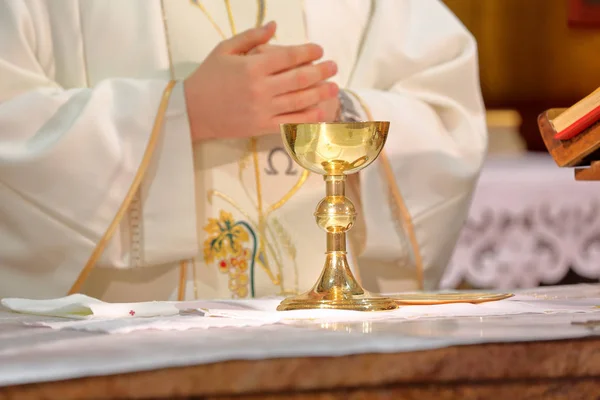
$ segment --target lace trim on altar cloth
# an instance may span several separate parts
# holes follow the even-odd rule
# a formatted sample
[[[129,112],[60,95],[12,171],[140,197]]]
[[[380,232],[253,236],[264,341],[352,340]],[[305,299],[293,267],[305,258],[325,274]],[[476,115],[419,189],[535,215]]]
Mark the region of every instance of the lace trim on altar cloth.
[[[537,204],[520,209],[503,208],[490,206],[472,212],[459,238],[455,252],[442,282],[442,288],[457,287],[463,280],[474,286],[505,289],[537,287],[541,284],[557,284],[571,269],[582,277],[596,279],[600,277],[600,190],[599,198],[585,199],[575,202],[564,203],[557,199],[541,201]]]

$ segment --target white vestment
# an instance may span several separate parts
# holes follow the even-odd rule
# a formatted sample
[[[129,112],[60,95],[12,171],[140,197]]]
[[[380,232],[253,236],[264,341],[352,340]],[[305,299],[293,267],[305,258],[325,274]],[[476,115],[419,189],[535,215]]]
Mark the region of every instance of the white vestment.
[[[150,137],[161,96],[170,78],[170,65],[178,81],[186,78],[222,38],[203,12],[189,0],[45,0],[0,0],[0,297],[48,298],[66,294],[112,221],[134,179]],[[218,140],[192,145],[182,84],[177,83],[170,99],[161,138],[139,191],[117,231],[85,285],[85,293],[111,301],[161,300],[177,297],[181,261],[185,261],[186,297],[219,298],[272,295],[306,290],[316,281],[324,262],[325,236],[316,225],[312,213],[325,192],[322,177],[304,173],[284,152],[279,134],[248,140]],[[336,60],[340,70],[333,80],[362,99],[361,117],[366,119],[368,107],[374,119],[392,122],[385,150],[412,219],[424,264],[425,289],[437,287],[462,226],[485,153],[487,144],[484,111],[479,85],[476,44],[472,36],[439,0],[266,0],[266,20],[278,21],[275,44],[291,44],[312,41],[324,47],[326,59]],[[417,289],[414,255],[389,200],[388,183],[377,161],[360,173],[360,221],[352,231],[357,272],[367,290],[383,292]],[[231,0],[231,8],[238,33],[256,25],[259,1]],[[220,0],[206,0],[201,2],[224,33],[231,35],[225,4]]]

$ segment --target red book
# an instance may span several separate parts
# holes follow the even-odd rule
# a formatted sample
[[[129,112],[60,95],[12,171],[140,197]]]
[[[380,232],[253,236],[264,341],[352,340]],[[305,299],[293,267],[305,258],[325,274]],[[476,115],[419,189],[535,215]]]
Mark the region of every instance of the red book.
[[[566,110],[553,119],[551,123],[556,132],[555,139],[562,140],[567,140],[571,139],[593,125],[600,121],[600,88],[595,91]]]

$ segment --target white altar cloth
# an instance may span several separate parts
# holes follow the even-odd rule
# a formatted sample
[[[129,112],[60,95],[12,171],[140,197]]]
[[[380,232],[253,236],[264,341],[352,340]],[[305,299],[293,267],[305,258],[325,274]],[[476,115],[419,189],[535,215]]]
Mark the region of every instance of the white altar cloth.
[[[600,303],[600,285],[578,285],[564,288],[542,288],[520,294],[525,301],[556,311],[551,314],[524,314],[466,317],[421,316],[417,319],[330,321],[296,321],[292,324],[277,324],[253,327],[206,329],[192,329],[181,331],[143,330],[124,335],[116,335],[90,331],[60,330],[24,325],[24,323],[49,322],[59,320],[55,318],[18,314],[0,311],[0,386],[123,373],[240,359],[260,359],[284,357],[337,356],[365,353],[416,351],[450,346],[491,342],[504,342],[579,338],[599,334],[593,327],[571,323],[600,320],[600,315],[594,312],[574,313],[574,309],[586,308]]]
[[[527,153],[523,155],[505,156],[490,156],[485,162],[476,188],[466,224],[462,231],[451,261],[442,281],[442,288],[454,288],[464,280],[476,287],[506,289],[538,287],[540,283],[556,284],[566,275],[570,268],[583,277],[594,279],[600,278],[600,189],[600,183],[575,181],[573,168],[559,168],[548,154]]]

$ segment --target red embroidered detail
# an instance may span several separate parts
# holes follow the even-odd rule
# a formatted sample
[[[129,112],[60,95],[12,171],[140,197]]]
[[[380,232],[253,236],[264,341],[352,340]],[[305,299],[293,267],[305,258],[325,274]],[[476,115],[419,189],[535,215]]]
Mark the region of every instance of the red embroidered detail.
[[[131,310],[130,310],[129,314],[132,316],[134,316],[135,315],[135,311]]]

